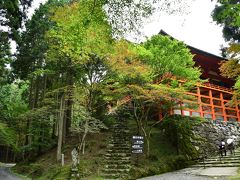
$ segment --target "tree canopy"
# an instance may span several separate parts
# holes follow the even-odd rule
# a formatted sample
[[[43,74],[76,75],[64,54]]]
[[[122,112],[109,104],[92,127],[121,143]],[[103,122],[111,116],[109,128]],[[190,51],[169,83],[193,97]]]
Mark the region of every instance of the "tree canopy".
[[[223,49],[223,53],[227,56],[229,60],[223,63],[222,64],[220,68],[221,71],[223,76],[230,78],[237,80],[236,81],[235,87],[236,91],[233,98],[234,102],[239,104],[239,98],[240,80],[239,76],[240,76],[239,58],[240,52],[240,47],[239,43],[240,39],[240,15],[239,17],[240,11],[240,5],[238,0],[218,0],[218,4],[219,3],[216,7],[213,12],[213,20],[214,20],[219,24],[223,25],[223,35],[225,38],[229,43],[229,47],[227,47]]]
[[[238,0],[218,0],[218,3],[213,12],[213,20],[217,22],[219,24],[223,25],[223,34],[226,40],[228,41],[232,40],[238,42],[240,41],[240,35],[239,31],[240,23],[240,15],[239,17],[240,9],[240,5]]]
[[[35,12],[31,19],[27,20],[25,24],[25,30],[18,34],[17,41],[17,52],[15,58],[11,57],[9,42],[9,34],[1,37],[3,43],[0,58],[1,62],[0,67],[6,70],[6,64],[11,63],[11,71],[14,82],[21,82],[0,88],[0,96],[7,96],[1,100],[3,104],[9,104],[0,110],[5,116],[0,119],[4,124],[0,127],[12,128],[17,135],[17,145],[24,157],[38,155],[57,144],[57,159],[61,160],[61,153],[67,137],[75,133],[79,136],[79,147],[84,153],[84,145],[89,133],[97,133],[102,129],[107,129],[103,121],[108,115],[125,105],[135,118],[139,131],[149,140],[153,126],[149,124],[155,117],[158,110],[163,114],[169,114],[169,110],[184,98],[192,98],[185,94],[189,85],[199,81],[200,72],[198,68],[194,67],[193,57],[187,48],[183,43],[165,36],[157,35],[140,44],[131,43],[123,38],[123,34],[130,29],[138,29],[142,21],[141,17],[146,17],[154,11],[154,3],[158,2],[166,5],[161,8],[171,7],[169,3],[179,2],[179,0],[165,2],[161,1],[120,1],[90,0],[84,1],[50,0],[45,4],[40,6]],[[182,84],[177,80],[188,80]],[[19,110],[14,114],[13,108]],[[12,91],[9,95],[6,90]]]

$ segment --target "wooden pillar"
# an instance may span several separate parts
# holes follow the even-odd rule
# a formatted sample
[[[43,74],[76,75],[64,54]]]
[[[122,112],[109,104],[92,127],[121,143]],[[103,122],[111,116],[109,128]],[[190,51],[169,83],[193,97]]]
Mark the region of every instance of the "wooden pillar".
[[[227,120],[226,112],[224,102],[223,94],[221,91],[220,96],[221,104],[222,108],[222,112],[225,123]]]
[[[160,108],[158,114],[159,121],[162,121],[163,118],[162,113],[162,108]],[[161,104],[160,105],[161,107]]]
[[[240,116],[239,111],[238,104],[235,105],[237,117],[237,121],[240,122]]]
[[[184,111],[183,108],[184,110],[183,102],[181,102],[180,105],[181,116],[184,116]]]
[[[199,107],[200,115],[200,117],[203,117],[204,116],[203,113],[201,102],[201,96],[200,87],[197,87],[197,95]]]
[[[214,107],[213,98],[212,94],[212,90],[209,90],[210,103],[212,111],[212,119],[215,120],[216,120],[215,112]]]

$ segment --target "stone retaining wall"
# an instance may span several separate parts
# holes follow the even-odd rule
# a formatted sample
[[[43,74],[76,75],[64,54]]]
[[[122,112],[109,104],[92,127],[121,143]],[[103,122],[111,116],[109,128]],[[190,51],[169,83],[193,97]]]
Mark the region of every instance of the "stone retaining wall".
[[[226,143],[227,139],[234,135],[236,138],[235,142],[235,146],[239,146],[240,142],[240,124],[236,122],[224,122],[208,121],[193,127],[193,131],[196,136],[198,139],[193,140],[193,142],[197,150],[199,150],[200,154],[208,155],[211,154],[216,153],[217,150],[221,140],[222,140],[223,138]]]

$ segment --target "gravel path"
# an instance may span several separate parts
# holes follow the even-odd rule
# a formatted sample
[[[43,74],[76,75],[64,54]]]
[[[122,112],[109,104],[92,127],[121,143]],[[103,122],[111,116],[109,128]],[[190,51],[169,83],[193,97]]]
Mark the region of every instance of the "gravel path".
[[[3,167],[4,168],[0,168],[0,180],[19,180],[21,179],[16,176],[12,174],[11,173],[9,170],[9,168]]]
[[[215,178],[201,176],[191,175],[176,173],[167,173],[162,175],[149,177],[145,178],[140,179],[142,180],[212,180]],[[226,180],[225,178],[221,178],[221,180]],[[216,178],[219,180],[220,180],[220,178]]]
[[[138,179],[141,180],[227,180],[229,176],[237,174],[236,173],[238,168],[234,168],[236,167],[232,168],[204,168],[188,168],[177,171],[166,173],[159,175],[144,178]]]
[[[10,169],[11,165],[8,166],[7,164],[6,167],[0,167],[0,180],[20,180],[20,178],[19,178],[13,174],[11,173],[9,167]]]

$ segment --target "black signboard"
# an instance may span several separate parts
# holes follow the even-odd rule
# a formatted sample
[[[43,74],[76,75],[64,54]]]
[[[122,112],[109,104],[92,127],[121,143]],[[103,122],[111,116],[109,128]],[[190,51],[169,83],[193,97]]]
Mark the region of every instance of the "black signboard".
[[[144,152],[143,151],[144,140],[143,136],[132,136],[132,143],[133,141],[132,149],[132,153],[136,154],[140,154]]]

